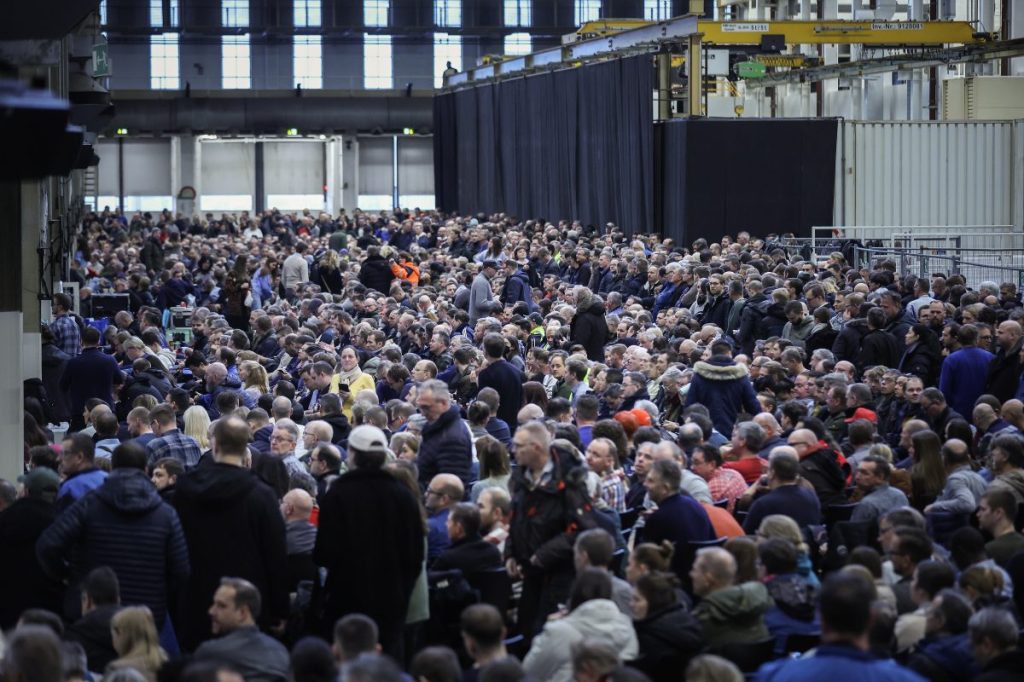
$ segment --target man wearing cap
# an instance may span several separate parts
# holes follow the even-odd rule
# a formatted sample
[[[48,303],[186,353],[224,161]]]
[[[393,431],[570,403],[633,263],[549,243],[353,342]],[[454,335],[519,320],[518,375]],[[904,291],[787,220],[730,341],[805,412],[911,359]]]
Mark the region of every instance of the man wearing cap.
[[[380,429],[366,424],[352,429],[348,440],[349,470],[332,484],[321,500],[317,539],[313,553],[314,562],[328,571],[323,589],[314,596],[314,610],[322,614],[317,627],[321,636],[330,637],[335,621],[355,612],[367,615],[377,623],[384,652],[402,661],[402,635],[410,598],[423,564],[425,552],[425,532],[418,501],[407,487],[383,468],[388,452],[386,437]]]
[[[496,261],[488,259],[484,261],[479,272],[474,279],[471,287],[468,305],[469,321],[470,326],[475,326],[477,320],[490,314],[495,307],[490,282],[497,272],[498,266]]]
[[[61,612],[64,587],[60,582],[50,578],[42,570],[37,558],[35,548],[37,540],[53,522],[56,514],[54,503],[60,482],[58,474],[50,468],[38,466],[18,478],[19,490],[17,499],[0,514],[0,544],[3,548],[4,561],[0,561],[0,630],[7,630],[15,626],[22,611],[31,608],[42,608],[57,613]]]

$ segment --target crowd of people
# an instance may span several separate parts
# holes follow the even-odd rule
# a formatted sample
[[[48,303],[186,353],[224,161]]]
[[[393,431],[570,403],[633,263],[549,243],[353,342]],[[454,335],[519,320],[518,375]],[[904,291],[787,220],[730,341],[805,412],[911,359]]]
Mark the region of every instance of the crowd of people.
[[[42,334],[42,378],[26,382],[24,475],[0,485],[0,622],[5,680],[204,680],[736,680],[1001,680],[1020,679],[1024,656],[1017,644],[1024,604],[1024,346],[1021,299],[1014,282],[967,282],[960,274],[904,275],[893,261],[851,262],[849,252],[810,253],[772,235],[698,239],[689,245],[621,229],[496,215],[452,216],[420,211],[185,216],[104,210],[87,216],[78,234],[72,274],[78,297],[58,292]]]

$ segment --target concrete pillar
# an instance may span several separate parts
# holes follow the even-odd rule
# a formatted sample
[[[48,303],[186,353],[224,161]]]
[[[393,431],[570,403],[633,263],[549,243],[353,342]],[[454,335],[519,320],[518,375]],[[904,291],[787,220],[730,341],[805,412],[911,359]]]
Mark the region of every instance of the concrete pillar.
[[[327,211],[332,215],[338,215],[342,206],[342,160],[344,144],[341,137],[332,136],[325,142],[326,158],[324,183],[327,188]]]
[[[358,172],[359,144],[358,138],[354,135],[347,135],[343,137],[341,148],[341,203],[340,207],[345,208],[349,216],[358,205],[358,191],[359,176]]]
[[[0,253],[0,281],[4,282],[0,289],[0,342],[5,344],[5,361],[0,364],[0,432],[6,445],[23,443],[23,369],[21,360],[23,352],[23,318],[21,310],[24,293],[21,266],[23,261],[22,244],[22,226],[25,222],[22,212],[23,192],[21,183],[6,181],[0,183],[0,216],[4,216],[6,232],[5,247]],[[14,483],[23,470],[23,453],[21,447],[0,447],[0,477]]]

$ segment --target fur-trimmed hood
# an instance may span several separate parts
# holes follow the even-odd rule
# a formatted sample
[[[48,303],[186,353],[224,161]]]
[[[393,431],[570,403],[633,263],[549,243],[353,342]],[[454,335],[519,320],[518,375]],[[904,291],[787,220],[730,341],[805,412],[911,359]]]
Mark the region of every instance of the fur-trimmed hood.
[[[703,378],[710,381],[732,381],[744,378],[749,375],[749,371],[745,365],[735,363],[729,358],[725,356],[714,356],[708,362],[698,361],[694,366],[694,371]]]

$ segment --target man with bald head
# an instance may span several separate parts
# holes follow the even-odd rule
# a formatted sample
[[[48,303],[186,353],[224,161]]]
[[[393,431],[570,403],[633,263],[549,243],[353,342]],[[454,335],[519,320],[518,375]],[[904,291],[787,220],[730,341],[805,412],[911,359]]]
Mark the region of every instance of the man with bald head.
[[[1024,431],[1024,402],[1017,398],[1004,402],[1000,414],[1003,419],[1020,431]]]
[[[941,448],[943,462],[947,473],[947,481],[936,501],[924,509],[926,513],[935,511],[959,514],[971,514],[977,509],[988,483],[971,468],[970,455],[967,444],[959,439],[950,439]]]
[[[1019,387],[1022,367],[1021,362],[1021,353],[1024,342],[1021,325],[1017,322],[1008,320],[1001,323],[998,327],[996,333],[996,345],[999,350],[989,366],[985,392],[993,395],[1002,402],[1015,398]]]
[[[1006,433],[1019,433],[1019,429],[1001,416],[988,403],[980,402],[973,408],[972,420],[979,436],[978,447],[978,455],[981,460],[987,458],[993,440],[999,435]],[[1020,401],[1008,401],[1007,405],[1012,402]]]
[[[229,376],[227,367],[222,362],[213,362],[208,365],[205,374],[205,394],[199,397],[197,403],[206,409],[211,419],[215,420],[221,416],[216,408],[216,398],[222,393],[229,391],[236,391],[245,402],[247,407],[253,407],[252,398],[240,390],[241,386],[238,380]]]
[[[317,529],[309,520],[314,506],[313,498],[304,489],[292,489],[282,499],[280,510],[285,522],[285,527],[289,577],[288,580],[289,592],[294,592],[300,580],[314,580],[316,576],[316,567],[312,559],[312,553],[315,546]]]
[[[788,445],[795,450],[800,460],[800,475],[813,486],[817,494],[822,508],[835,504],[842,504],[846,501],[845,494],[845,486],[846,478],[833,453],[810,429],[795,429],[788,438]]]
[[[428,513],[428,552],[427,556],[428,566],[445,550],[449,547],[451,542],[447,530],[448,517],[451,509],[463,500],[465,491],[464,486],[460,478],[452,474],[441,473],[434,476],[427,487],[424,498],[424,503]]]

